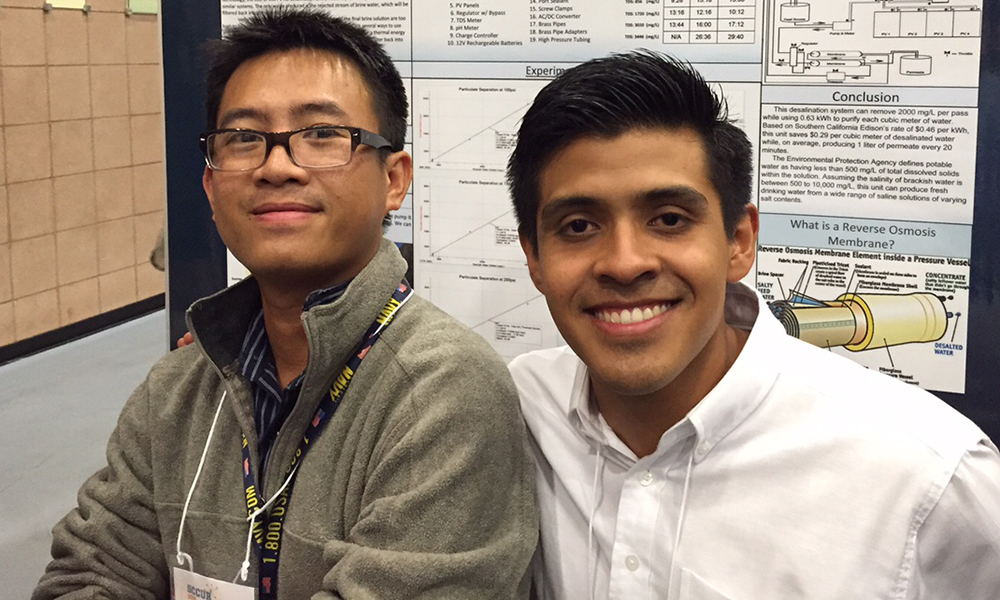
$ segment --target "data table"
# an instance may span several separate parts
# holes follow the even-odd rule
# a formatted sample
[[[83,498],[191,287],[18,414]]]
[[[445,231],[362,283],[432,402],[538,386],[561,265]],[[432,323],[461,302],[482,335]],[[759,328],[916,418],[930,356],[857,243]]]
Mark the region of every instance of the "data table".
[[[663,39],[665,44],[749,44],[754,42],[755,24],[755,3],[750,0],[663,0],[663,16],[664,20]]]

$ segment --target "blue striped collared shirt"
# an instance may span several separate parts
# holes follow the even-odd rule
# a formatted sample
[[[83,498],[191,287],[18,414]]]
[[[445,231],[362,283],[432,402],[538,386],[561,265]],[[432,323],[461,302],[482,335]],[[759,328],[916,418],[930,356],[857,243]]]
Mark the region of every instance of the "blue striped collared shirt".
[[[254,397],[254,412],[259,454],[261,465],[266,465],[268,456],[277,434],[296,401],[302,384],[303,374],[299,374],[287,387],[281,389],[271,348],[265,328],[263,308],[250,324],[242,346],[239,364],[241,373],[248,381]],[[317,306],[330,303],[342,296],[350,282],[346,282],[332,287],[312,292],[305,301],[303,312]]]

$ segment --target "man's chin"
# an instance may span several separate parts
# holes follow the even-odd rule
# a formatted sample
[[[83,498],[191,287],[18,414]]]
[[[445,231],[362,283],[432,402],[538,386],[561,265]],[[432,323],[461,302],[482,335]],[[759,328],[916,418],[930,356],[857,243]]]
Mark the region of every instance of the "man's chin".
[[[319,268],[314,265],[308,265],[297,262],[291,257],[284,258],[276,257],[270,260],[254,262],[251,266],[244,263],[253,276],[259,281],[287,285],[298,287],[305,282],[325,282],[329,279],[334,278],[336,269],[326,268]]]
[[[666,388],[674,380],[675,375],[662,368],[655,369],[651,367],[637,366],[627,366],[619,364],[612,365],[600,365],[596,368],[590,366],[589,371],[591,379],[601,388],[621,397],[640,397],[652,395]]]

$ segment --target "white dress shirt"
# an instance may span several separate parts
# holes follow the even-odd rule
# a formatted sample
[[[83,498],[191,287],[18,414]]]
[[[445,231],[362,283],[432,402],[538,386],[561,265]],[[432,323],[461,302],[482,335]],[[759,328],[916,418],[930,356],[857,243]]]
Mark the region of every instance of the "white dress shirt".
[[[928,392],[866,369],[842,357],[787,336],[755,291],[740,284],[730,286],[726,306],[726,321],[751,333],[736,362],[714,389],[684,419],[662,435],[655,453],[639,459],[613,432],[590,401],[587,368],[568,347],[529,353],[510,363],[538,459],[542,542],[535,583],[543,600],[621,599],[740,600],[876,600],[1000,600],[1000,456],[992,442],[974,424]]]

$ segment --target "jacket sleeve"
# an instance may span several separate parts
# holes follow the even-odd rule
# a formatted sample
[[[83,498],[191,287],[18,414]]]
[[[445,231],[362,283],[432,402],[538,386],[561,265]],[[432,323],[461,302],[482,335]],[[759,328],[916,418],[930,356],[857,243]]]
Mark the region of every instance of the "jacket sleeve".
[[[32,596],[33,600],[56,598],[136,598],[167,598],[169,594],[169,579],[161,545],[153,496],[148,426],[148,379],[132,395],[126,403],[107,445],[107,465],[86,481],[78,494],[78,505],[53,528],[52,559]]]
[[[913,572],[906,598],[910,600],[932,600],[940,598],[960,598],[964,600],[994,600],[1000,596],[1000,457],[995,446],[988,439],[982,441],[963,457],[946,488],[917,533]]]
[[[313,598],[344,598],[349,600],[455,598],[527,598],[530,585],[529,564],[537,543],[538,527],[534,469],[513,383],[503,363],[493,356],[483,360],[464,356],[411,380],[408,395],[375,452],[368,475],[359,518],[344,541],[327,542],[323,557],[335,565],[324,578],[324,591]]]

